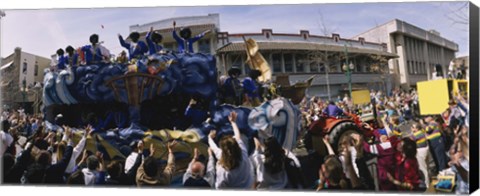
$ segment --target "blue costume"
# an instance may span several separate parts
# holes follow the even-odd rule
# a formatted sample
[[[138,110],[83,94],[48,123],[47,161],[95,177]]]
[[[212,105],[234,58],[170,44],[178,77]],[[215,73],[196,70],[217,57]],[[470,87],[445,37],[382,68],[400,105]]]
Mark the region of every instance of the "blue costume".
[[[258,92],[259,87],[253,79],[249,77],[248,77],[244,79],[242,83],[243,83],[243,87],[249,98],[260,98],[260,96]]]
[[[172,34],[174,38],[177,42],[178,44],[178,48],[179,52],[186,52],[193,53],[193,43],[197,41],[202,38],[205,34],[206,33],[203,33],[199,34],[192,38],[185,40],[177,35],[175,28],[172,33]],[[186,49],[188,46],[188,51],[185,51],[185,47]]]
[[[93,45],[88,45],[81,48],[81,49],[85,54],[85,60],[87,65],[95,64],[99,63],[103,60],[103,56],[100,48],[99,45],[91,46]]]
[[[208,117],[208,112],[204,110],[194,107],[188,106],[186,109],[185,113],[184,115],[188,118],[186,119],[190,119],[192,123],[192,126],[196,127],[200,127],[202,124]]]
[[[155,54],[162,50],[164,48],[159,44],[157,44],[152,41],[152,37],[151,37],[153,33],[151,32],[149,32],[148,34],[147,32],[146,39],[149,51],[149,53],[150,55]]]
[[[343,110],[339,108],[339,107],[334,104],[330,104],[327,106],[328,107],[324,109],[323,113],[326,115],[333,117],[339,116],[343,115]]]
[[[70,55],[65,56],[65,64],[72,66],[77,66],[78,64],[78,54],[74,53],[76,54],[73,54],[73,56],[68,56]]]
[[[143,56],[148,50],[147,45],[142,41],[138,41],[138,42],[134,44],[125,42],[122,36],[119,36],[119,40],[121,45],[129,51],[129,60]]]
[[[58,70],[62,70],[66,68],[66,64],[67,58],[64,56],[62,55],[58,57],[58,62],[57,66]]]

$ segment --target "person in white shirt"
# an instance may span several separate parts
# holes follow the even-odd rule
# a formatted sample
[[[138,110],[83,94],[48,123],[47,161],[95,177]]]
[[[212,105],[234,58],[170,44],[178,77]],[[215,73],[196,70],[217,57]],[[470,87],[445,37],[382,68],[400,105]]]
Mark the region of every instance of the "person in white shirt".
[[[207,169],[205,173],[205,166],[202,162],[198,161],[198,155],[199,153],[196,147],[194,150],[194,156],[191,161],[183,177],[183,185],[187,187],[214,187],[215,169],[215,162],[212,150],[209,147],[208,152],[209,156],[208,158]]]
[[[264,147],[257,138],[254,138],[256,148],[252,155],[253,163],[255,168],[256,174],[256,184],[255,188],[260,189],[282,189],[286,188],[289,182],[285,164],[285,160],[287,157],[291,159],[295,162],[295,167],[300,168],[300,163],[298,159],[288,150],[283,148],[278,142],[275,137],[268,137],[264,142]]]
[[[126,175],[128,172],[133,166],[134,165],[138,155],[143,156],[142,154],[139,154],[137,148],[138,143],[137,141],[135,142],[131,142],[133,143],[129,146],[132,148],[132,152],[131,153],[127,158],[125,161],[124,171]]]
[[[234,135],[233,137],[227,136],[223,137],[220,142],[220,149],[213,140],[216,134],[214,130],[210,132],[208,140],[209,145],[218,161],[216,165],[216,178],[215,187],[216,189],[233,188],[239,188],[250,189],[254,182],[252,166],[248,155],[246,146],[242,140],[239,129],[236,123],[237,114],[233,111],[228,117],[233,129]]]
[[[85,147],[86,143],[87,137],[90,133],[92,131],[92,127],[89,125],[88,125],[85,130],[82,138],[73,149],[72,156],[64,173],[71,174],[74,172],[75,172],[76,166],[76,161],[77,159],[83,151]]]
[[[13,142],[14,140],[12,136],[10,134],[3,131],[0,131],[0,156],[4,156],[3,155],[8,148]]]

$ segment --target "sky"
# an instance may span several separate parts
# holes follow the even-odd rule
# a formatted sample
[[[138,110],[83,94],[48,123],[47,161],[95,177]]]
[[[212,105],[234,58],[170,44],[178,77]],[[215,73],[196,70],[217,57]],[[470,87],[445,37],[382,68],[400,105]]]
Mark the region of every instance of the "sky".
[[[258,33],[265,28],[272,28],[274,33],[293,33],[298,34],[300,30],[309,30],[311,34],[322,35],[321,25],[322,21],[332,33],[337,33],[344,38],[349,38],[396,18],[407,22],[427,30],[434,29],[441,33],[442,37],[455,42],[460,46],[456,56],[468,55],[468,25],[454,24],[448,17],[456,17],[450,13],[462,6],[465,2],[401,2],[399,3],[358,3],[342,4],[330,3],[326,4],[262,5],[216,6],[181,7],[169,6],[161,6],[133,8],[117,7],[104,8],[34,9],[19,7],[22,9],[5,9],[6,16],[1,19],[1,56],[5,57],[13,53],[15,47],[21,47],[23,51],[49,58],[59,48],[64,48],[69,45],[80,47],[89,43],[88,39],[91,34],[97,33],[104,44],[113,54],[117,54],[123,49],[118,42],[117,33],[123,34],[125,38],[129,33],[129,25],[142,24],[175,17],[186,16],[206,15],[210,13],[220,13],[220,30],[232,33]],[[460,9],[461,14],[468,16],[468,9]],[[134,4],[141,7],[143,4]],[[147,3],[143,5],[152,5]]]

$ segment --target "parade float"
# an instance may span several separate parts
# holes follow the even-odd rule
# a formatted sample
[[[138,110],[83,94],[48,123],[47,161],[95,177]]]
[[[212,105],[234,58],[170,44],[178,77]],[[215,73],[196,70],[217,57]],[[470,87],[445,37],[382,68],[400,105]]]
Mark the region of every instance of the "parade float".
[[[207,135],[212,129],[217,131],[217,140],[225,135],[233,135],[233,131],[227,117],[233,110],[238,114],[237,123],[245,141],[250,147],[249,152],[253,151],[253,136],[264,137],[275,136],[285,148],[292,149],[296,146],[298,132],[300,131],[300,110],[288,99],[281,97],[266,101],[258,107],[245,107],[220,104],[217,95],[219,86],[215,58],[211,54],[166,52],[146,56],[127,63],[112,62],[87,65],[69,66],[62,70],[45,72],[43,99],[43,111],[48,131],[62,132],[61,124],[71,127],[75,130],[74,143],[79,141],[86,125],[94,126],[94,131],[87,139],[86,149],[91,152],[101,151],[107,161],[125,159],[131,151],[128,147],[134,142],[141,140],[148,146],[152,143],[157,150],[154,156],[160,161],[167,161],[166,145],[168,141],[177,140],[174,152],[179,171],[184,170],[193,156],[193,152],[196,147],[202,156],[207,156]],[[184,114],[192,98],[203,104],[201,109],[208,114],[208,118],[200,125],[194,126]],[[146,149],[144,154],[150,153]],[[62,120],[59,122],[59,114]]]

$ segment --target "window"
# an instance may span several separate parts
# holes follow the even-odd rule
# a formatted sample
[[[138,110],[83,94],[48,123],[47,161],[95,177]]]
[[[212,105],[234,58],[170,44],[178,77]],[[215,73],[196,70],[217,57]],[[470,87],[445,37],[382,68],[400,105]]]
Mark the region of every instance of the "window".
[[[293,72],[293,55],[291,54],[284,54],[284,58],[285,72]]]
[[[311,62],[310,65],[310,71],[311,73],[315,73],[319,72],[319,67],[317,63],[313,62]]]
[[[324,63],[320,63],[319,68],[319,72],[324,73],[326,72],[326,68]]]
[[[230,68],[234,66],[239,67],[237,68],[241,69],[243,63],[242,62],[242,61],[241,57],[237,54],[233,54],[229,55],[230,59],[229,57],[230,64]]]
[[[295,59],[296,62],[295,63],[296,71],[297,73],[306,72],[305,67],[306,63],[306,59],[307,60],[305,55],[300,54],[296,54]]]
[[[38,76],[38,72],[39,66],[37,60],[35,63],[34,72],[34,76]]]
[[[355,66],[355,70],[353,71],[358,72],[363,72],[362,67],[360,64],[356,64]]]
[[[210,54],[210,39],[203,39],[198,41],[198,51],[199,53],[203,53]]]
[[[418,62],[415,61],[414,64],[415,62],[414,67],[414,74],[419,74],[419,66]]]
[[[407,63],[408,73],[411,74],[413,73],[413,68],[410,61],[407,61]]]
[[[26,74],[28,65],[26,61],[26,59],[24,59],[22,71],[23,74]]]
[[[282,73],[282,59],[281,54],[277,53],[276,54],[272,54],[273,68],[273,72],[276,73]]]

